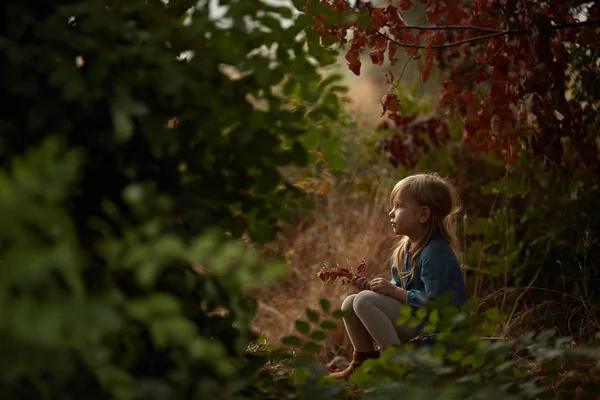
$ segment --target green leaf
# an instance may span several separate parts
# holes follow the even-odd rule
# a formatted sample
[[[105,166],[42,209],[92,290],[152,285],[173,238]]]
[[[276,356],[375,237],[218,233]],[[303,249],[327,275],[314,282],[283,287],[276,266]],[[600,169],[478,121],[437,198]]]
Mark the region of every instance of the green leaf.
[[[319,301],[321,309],[324,313],[328,314],[330,310],[330,303],[327,299],[323,298]]]
[[[427,315],[427,309],[423,308],[419,308],[416,313],[416,317],[419,321],[423,321],[426,317]]]
[[[327,335],[324,331],[318,330],[316,331],[315,331],[311,334],[311,338],[318,341],[322,341],[327,339]]]
[[[443,358],[443,357],[446,352],[446,346],[440,343],[437,343],[433,346],[432,351],[432,356],[438,358]]]
[[[478,369],[484,366],[485,364],[485,355],[479,354],[474,357],[474,360],[472,364],[473,368]]]
[[[333,37],[329,37],[322,39],[321,43],[323,47],[330,47],[337,43],[337,38]]]
[[[449,360],[455,362],[461,360],[463,357],[463,352],[460,350],[455,350],[450,352],[449,351],[448,358]]]
[[[325,153],[325,159],[331,168],[336,171],[343,171],[346,167],[346,162],[344,158],[339,154],[335,153]]]
[[[134,126],[130,116],[123,109],[117,105],[113,105],[112,110],[113,127],[114,135],[116,141],[121,143],[126,142],[133,136]]]
[[[337,325],[333,322],[328,320],[324,320],[326,321],[321,322],[320,327],[325,330],[337,330]]]
[[[320,159],[318,155],[314,152],[310,152],[308,155],[307,160],[308,165],[312,165],[316,164],[319,160]]]
[[[315,148],[319,142],[320,137],[319,132],[315,130],[305,135],[304,140],[304,146],[308,149],[310,150]]]
[[[406,325],[410,318],[409,316],[400,315],[395,322],[396,325],[399,326]]]
[[[343,75],[338,73],[334,73],[330,74],[318,84],[318,88],[322,90],[326,89],[327,86],[332,84],[333,83],[338,82],[342,82],[343,80]]]
[[[473,364],[473,363],[475,359],[473,355],[468,355],[462,359],[461,364],[463,366],[467,366]]]
[[[342,318],[346,315],[345,314],[341,309],[338,309],[332,312],[334,313],[330,314],[335,318]]]
[[[308,160],[308,156],[307,152],[305,148],[300,142],[296,141],[295,141],[292,148],[291,155],[291,160],[293,160],[296,165],[300,166],[304,166],[306,165]]]
[[[282,339],[282,343],[285,345],[293,347],[300,347],[302,346],[302,342],[300,338],[292,335],[293,336],[287,336]]]
[[[341,137],[339,136],[335,136],[328,138],[323,144],[323,151],[326,155],[327,154],[337,153],[337,151],[341,143]]]
[[[308,322],[301,320],[296,320],[295,322],[295,326],[298,331],[302,333],[307,334],[310,332],[310,326],[308,323]]]
[[[366,11],[361,11],[358,18],[358,22],[360,27],[364,29],[367,29],[371,27],[371,19],[369,13]]]
[[[293,93],[296,88],[297,84],[297,82],[294,78],[290,77],[288,77],[288,78],[283,85],[282,90],[284,95],[288,97],[290,97]]]
[[[315,342],[311,341],[309,341],[304,344],[303,349],[305,351],[308,353],[313,354],[318,353],[320,350],[321,352],[321,346]]]
[[[467,301],[461,308],[461,310],[468,313],[476,310],[480,303],[480,300],[476,298],[471,298],[467,300]]]
[[[305,0],[292,0],[292,3],[297,10],[303,12],[305,7]],[[304,14],[299,15],[302,16],[302,15],[307,16]]]
[[[408,326],[408,327],[412,328],[416,328],[422,323],[417,319],[413,319],[409,321]]]
[[[318,312],[312,309],[309,308],[305,310],[306,315],[309,320],[310,321],[316,323],[319,321],[319,316]]]
[[[437,325],[439,321],[439,312],[437,309],[433,309],[435,310],[432,310],[429,316],[429,320],[433,325]]]
[[[281,175],[276,168],[265,168],[259,174],[255,188],[256,193],[261,194],[266,194],[274,191],[281,181]]]
[[[491,322],[496,323],[501,323],[503,320],[503,318],[499,313],[498,309],[494,307],[495,308],[491,308],[486,311],[486,316]]]

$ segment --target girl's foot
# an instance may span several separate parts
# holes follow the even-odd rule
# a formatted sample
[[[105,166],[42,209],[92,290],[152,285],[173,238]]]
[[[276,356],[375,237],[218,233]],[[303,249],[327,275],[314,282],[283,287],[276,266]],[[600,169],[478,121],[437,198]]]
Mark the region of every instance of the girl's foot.
[[[378,350],[374,350],[370,352],[361,352],[353,351],[353,358],[350,364],[346,369],[342,371],[329,374],[329,377],[332,377],[336,379],[340,379],[347,380],[353,373],[355,369],[359,367],[362,363],[368,359],[378,358],[380,354]]]

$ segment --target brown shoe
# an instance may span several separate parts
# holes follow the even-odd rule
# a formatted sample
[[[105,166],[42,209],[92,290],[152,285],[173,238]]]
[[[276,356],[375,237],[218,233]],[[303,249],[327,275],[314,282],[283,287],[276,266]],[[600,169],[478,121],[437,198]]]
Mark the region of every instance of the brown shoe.
[[[378,358],[380,354],[377,350],[372,351],[367,353],[354,351],[353,354],[353,358],[350,364],[346,369],[342,371],[329,374],[328,376],[337,379],[341,379],[346,380],[353,374],[354,370],[360,366],[365,360],[369,359]]]

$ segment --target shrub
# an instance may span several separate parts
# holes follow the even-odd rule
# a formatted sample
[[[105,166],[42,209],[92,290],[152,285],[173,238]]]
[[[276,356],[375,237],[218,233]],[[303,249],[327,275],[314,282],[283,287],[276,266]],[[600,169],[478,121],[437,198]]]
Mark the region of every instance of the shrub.
[[[279,172],[282,165],[307,165],[310,134],[324,121],[337,118],[340,89],[335,78],[323,82],[317,68],[334,61],[331,54],[297,39],[308,23],[302,19],[284,28],[279,18],[292,18],[291,10],[259,2],[231,1],[221,18],[214,18],[208,2],[113,1],[81,0],[29,5],[10,0],[7,5],[7,24],[2,28],[0,52],[7,64],[0,92],[5,105],[0,113],[0,158],[2,165],[0,172],[0,345],[3,356],[0,368],[1,396],[8,398],[190,398],[203,394],[211,398],[258,390],[252,379],[263,360],[245,353],[254,335],[249,328],[257,303],[243,291],[247,285],[269,282],[283,271],[275,265],[259,263],[257,255],[226,239],[246,234],[255,241],[272,239],[279,219],[286,219],[291,206],[303,203],[302,193]]]

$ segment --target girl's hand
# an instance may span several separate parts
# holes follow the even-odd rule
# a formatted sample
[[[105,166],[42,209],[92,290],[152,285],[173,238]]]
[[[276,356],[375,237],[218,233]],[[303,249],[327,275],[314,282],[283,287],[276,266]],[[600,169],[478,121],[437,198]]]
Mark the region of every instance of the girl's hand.
[[[350,284],[357,288],[359,291],[366,290],[370,289],[370,283],[368,279],[364,277],[363,277],[356,276],[351,279]]]
[[[378,293],[390,296],[395,298],[396,290],[397,292],[398,287],[389,281],[383,278],[376,278],[372,280],[371,279],[370,284],[371,290]]]

